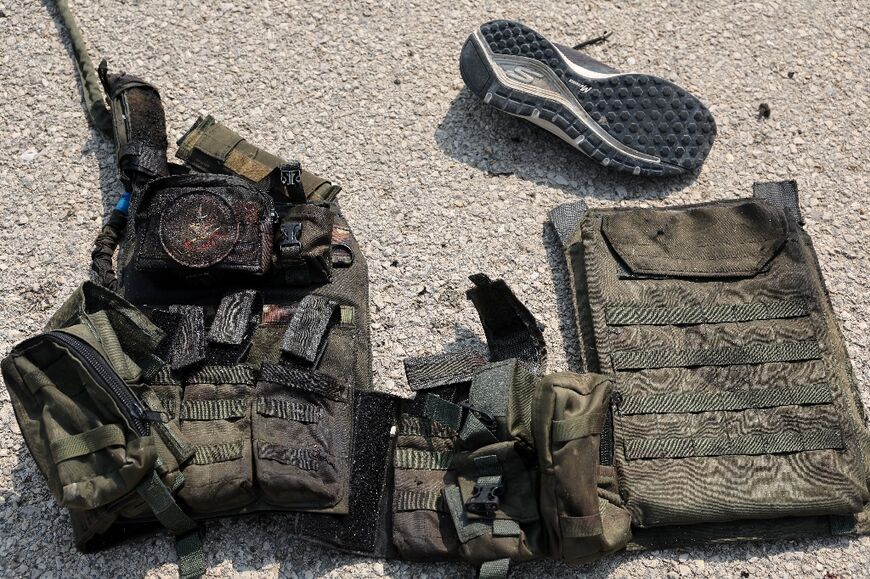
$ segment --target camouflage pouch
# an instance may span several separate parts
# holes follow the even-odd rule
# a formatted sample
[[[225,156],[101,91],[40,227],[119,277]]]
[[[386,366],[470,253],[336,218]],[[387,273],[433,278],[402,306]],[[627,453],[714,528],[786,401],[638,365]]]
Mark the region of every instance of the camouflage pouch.
[[[263,275],[271,268],[275,212],[270,198],[241,179],[226,176],[202,174],[190,174],[157,179],[150,182],[134,213],[137,244],[135,263],[139,271],[154,274],[173,274],[187,279],[206,275],[229,274]]]

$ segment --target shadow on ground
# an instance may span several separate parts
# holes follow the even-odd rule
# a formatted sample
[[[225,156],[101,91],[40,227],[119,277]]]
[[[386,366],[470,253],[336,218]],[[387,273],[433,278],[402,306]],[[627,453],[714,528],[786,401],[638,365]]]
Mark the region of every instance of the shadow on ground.
[[[435,139],[439,147],[453,158],[493,176],[510,175],[535,183],[561,189],[568,193],[579,196],[592,196],[608,200],[662,198],[691,185],[697,177],[696,173],[670,178],[654,178],[635,176],[607,169],[588,158],[554,135],[520,118],[505,114],[484,104],[464,87],[452,101],[444,118],[435,131]]]

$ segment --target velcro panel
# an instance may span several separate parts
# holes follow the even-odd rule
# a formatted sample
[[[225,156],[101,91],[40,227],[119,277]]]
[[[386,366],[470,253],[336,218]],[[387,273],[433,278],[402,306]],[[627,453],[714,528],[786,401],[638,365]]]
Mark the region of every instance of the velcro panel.
[[[320,355],[325,337],[337,306],[336,302],[322,296],[308,295],[301,300],[297,309],[292,318],[282,341],[282,351],[296,360],[314,366]]]

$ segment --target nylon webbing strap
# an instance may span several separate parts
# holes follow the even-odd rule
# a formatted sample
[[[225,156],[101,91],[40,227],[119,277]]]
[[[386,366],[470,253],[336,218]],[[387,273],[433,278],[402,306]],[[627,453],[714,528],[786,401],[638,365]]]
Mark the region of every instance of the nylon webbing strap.
[[[442,492],[456,530],[459,539],[462,543],[466,543],[472,539],[491,533],[492,529],[491,522],[489,521],[478,520],[470,521],[465,511],[464,505],[459,487],[455,485],[449,485]]]
[[[397,448],[395,452],[395,467],[401,469],[432,470],[448,470],[451,468],[453,453],[449,451],[428,451],[405,448]]]
[[[797,183],[793,180],[789,181],[771,182],[758,182],[753,184],[753,197],[766,201],[771,204],[782,208],[795,219],[797,223],[802,225],[804,222],[800,210]]]
[[[238,365],[234,366],[206,366],[189,375],[185,381],[186,384],[230,384],[249,385],[253,383],[255,374],[254,369],[249,366],[243,365]]]
[[[403,414],[400,418],[398,426],[398,434],[409,436],[422,436],[428,438],[452,438],[457,434],[454,430],[438,422],[434,422],[430,420],[414,416]]]
[[[459,433],[459,437],[463,441],[465,448],[480,448],[489,444],[494,444],[498,441],[494,434],[481,422],[473,412],[469,412]]]
[[[69,459],[85,455],[113,446],[124,446],[126,441],[123,429],[118,424],[106,424],[90,430],[53,441],[50,446],[51,453],[55,464]]]
[[[201,465],[225,462],[238,459],[242,457],[243,447],[244,441],[234,441],[236,442],[223,443],[215,445],[195,447],[191,464]]]
[[[266,416],[281,418],[281,419],[305,423],[316,423],[320,421],[322,417],[322,409],[318,406],[313,404],[297,402],[285,400],[261,397],[256,400],[256,409],[259,414]]]
[[[312,295],[307,295],[300,302],[296,311],[290,321],[282,342],[282,351],[296,360],[314,366],[318,360],[325,337],[337,306],[336,302],[322,296]]]
[[[151,422],[151,428],[163,441],[167,448],[175,457],[179,464],[183,464],[193,455],[194,449],[181,432],[177,423],[169,422]],[[177,409],[174,399],[161,399],[150,389],[145,389],[140,397],[149,410],[167,414],[170,420],[176,416]]]
[[[510,519],[494,519],[492,522],[492,534],[496,537],[519,537],[521,534],[521,529],[519,523]]]
[[[477,579],[507,579],[510,563],[510,558],[503,558],[501,559],[484,562],[480,567],[478,572]]]
[[[398,512],[402,512],[422,510],[442,512],[448,512],[441,493],[437,491],[420,491],[402,490],[396,489],[394,496],[394,511]]]
[[[240,418],[246,415],[249,403],[249,399],[245,398],[234,398],[230,399],[210,400],[198,400],[184,401],[181,406],[180,417],[181,420],[201,421],[220,420],[224,420],[234,418]]]
[[[779,388],[708,392],[690,392],[649,395],[624,395],[617,407],[617,413],[625,415],[710,412],[719,411],[733,411],[795,405],[827,404],[832,402],[832,393],[828,384],[815,384],[803,386],[791,386]]]
[[[752,343],[742,346],[697,350],[659,349],[613,352],[610,356],[615,370],[632,370],[676,367],[719,366],[798,361],[821,358],[821,350],[819,344],[814,340],[767,343]]]
[[[536,374],[544,369],[546,361],[546,348],[542,333],[535,319],[529,311],[519,300],[503,280],[492,280],[484,274],[476,274],[469,277],[475,286],[466,292],[467,297],[472,301],[479,315],[487,339],[491,361],[497,361],[515,358],[523,362]]]
[[[602,521],[600,512],[592,515],[578,517],[566,516],[559,516],[559,522],[560,532],[563,538],[579,538],[597,536],[603,533]]]
[[[807,316],[809,312],[805,300],[773,300],[765,302],[754,302],[741,304],[673,307],[653,307],[641,305],[612,305],[605,308],[606,323],[611,326],[634,325],[660,325],[724,323],[774,319],[786,319]]]
[[[264,362],[261,367],[259,380],[284,386],[288,388],[306,391],[334,400],[341,401],[345,399],[345,387],[328,375],[314,370],[304,369],[284,364],[276,364],[268,362]]]
[[[471,381],[476,371],[487,364],[487,360],[478,352],[474,350],[462,350],[464,351],[436,355],[410,358],[404,359],[404,367],[409,387],[414,391],[422,390]]]
[[[205,571],[205,563],[202,551],[202,545],[195,521],[182,511],[174,499],[170,491],[161,480],[157,473],[152,471],[152,475],[137,487],[137,491],[150,508],[160,523],[176,536],[176,550],[178,555],[179,575],[184,579],[201,576]]]
[[[630,460],[638,459],[679,458],[698,456],[751,455],[790,453],[827,449],[843,449],[843,441],[840,431],[835,429],[803,431],[760,435],[749,435],[732,438],[725,437],[688,439],[674,438],[630,439],[625,442],[626,458]]]
[[[462,420],[462,415],[463,411],[462,407],[433,394],[426,394],[423,407],[423,416],[432,420],[446,425],[456,431],[459,430]]]
[[[567,419],[552,422],[552,432],[551,436],[553,442],[564,442],[592,435],[600,434],[605,417],[605,413],[590,413],[577,415]]]
[[[320,452],[308,449],[290,448],[282,445],[261,441],[257,441],[257,453],[259,458],[276,461],[289,466],[293,466],[305,471],[317,471],[320,463],[323,457]]]
[[[179,305],[174,305],[169,308],[170,313],[177,315],[179,319],[170,347],[170,363],[173,370],[177,371],[197,364],[205,360],[205,329],[203,308],[199,306]]]

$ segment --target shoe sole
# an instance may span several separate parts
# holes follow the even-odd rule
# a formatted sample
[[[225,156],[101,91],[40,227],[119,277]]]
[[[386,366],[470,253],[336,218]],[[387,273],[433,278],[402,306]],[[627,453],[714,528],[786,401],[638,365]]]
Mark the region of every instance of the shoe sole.
[[[460,59],[460,71],[466,86],[486,103],[509,114],[523,118],[550,131],[604,166],[638,175],[658,176],[684,174],[701,166],[716,137],[716,125],[707,108],[694,96],[671,82],[654,76],[635,73],[603,73],[587,69],[566,59],[559,49],[538,33],[522,24],[506,20],[496,20],[483,25],[470,36],[463,47]]]

